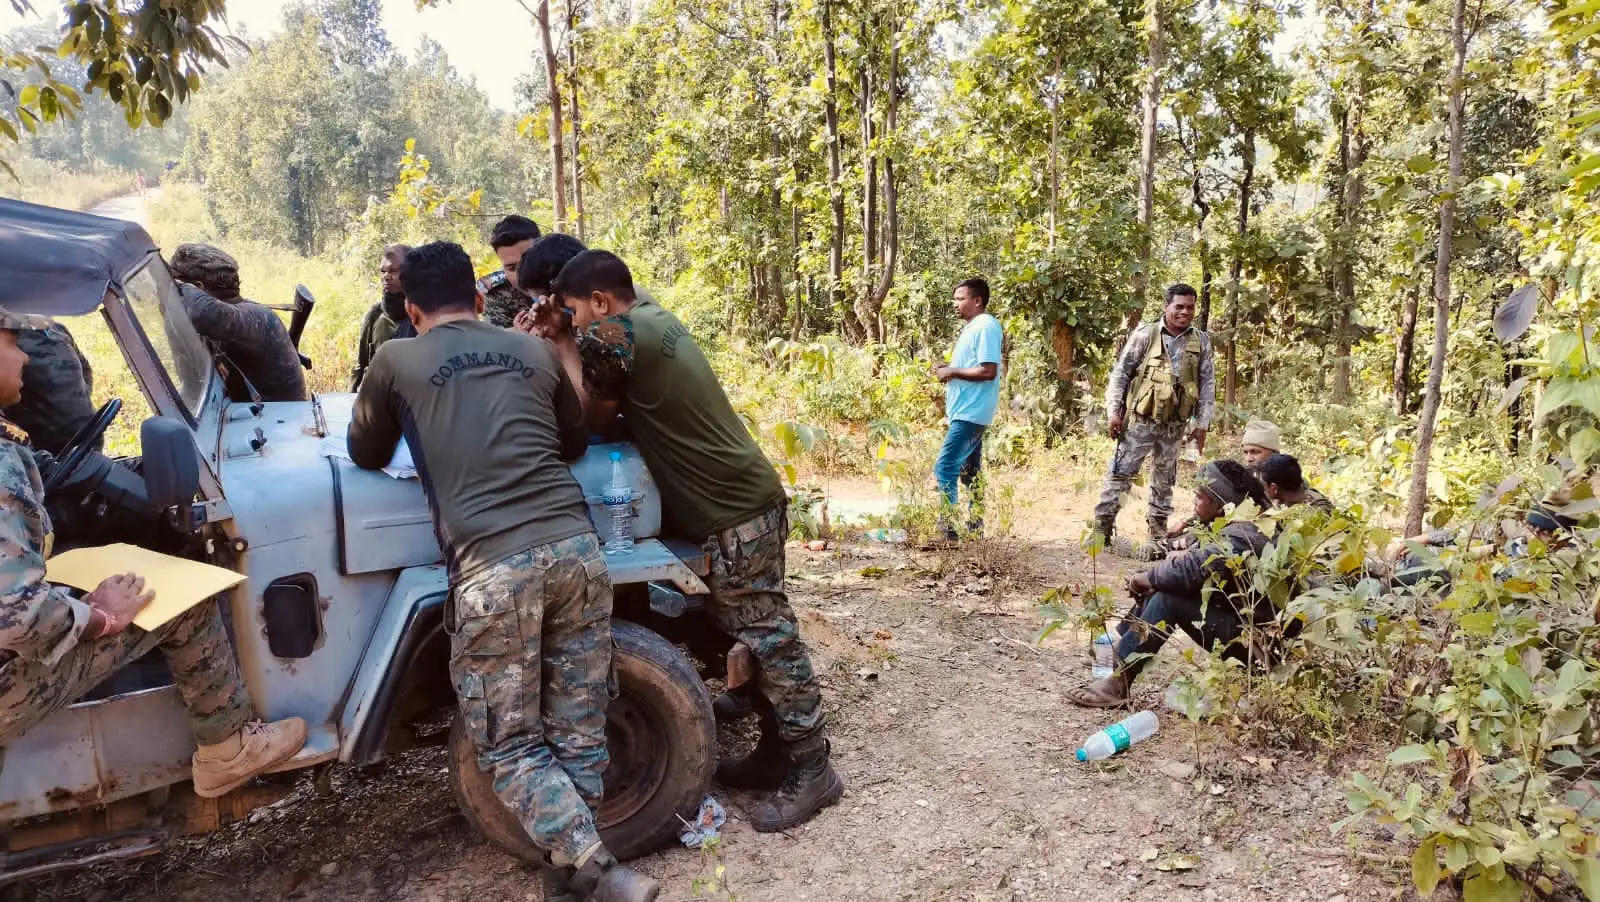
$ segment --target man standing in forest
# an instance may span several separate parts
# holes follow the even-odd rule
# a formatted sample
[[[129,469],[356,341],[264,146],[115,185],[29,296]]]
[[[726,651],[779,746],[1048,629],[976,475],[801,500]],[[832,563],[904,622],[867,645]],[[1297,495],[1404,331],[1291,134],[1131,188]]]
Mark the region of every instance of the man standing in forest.
[[[784,586],[788,504],[775,470],[736,413],[694,337],[676,316],[651,300],[637,297],[629,269],[613,253],[591,250],[573,257],[556,276],[550,301],[538,305],[522,325],[550,340],[581,397],[591,430],[602,433],[621,411],[659,488],[667,532],[700,543],[710,559],[708,613],[716,625],[745,646],[756,660],[763,732],[753,753],[718,767],[718,780],[730,788],[777,790],[750,809],[751,825],[759,832],[778,832],[801,824],[843,796],[844,784],[831,765],[820,687]],[[563,309],[572,311],[570,328]]]
[[[408,313],[420,337],[381,347],[357,396],[347,440],[351,459],[364,469],[382,468],[404,435],[418,466],[449,573],[451,594],[445,622],[451,639],[450,670],[464,726],[474,742],[478,766],[493,778],[494,791],[538,847],[550,854],[544,899],[647,902],[657,896],[656,882],[620,865],[601,843],[595,819],[606,765],[605,718],[611,658],[612,585],[581,489],[568,467],[587,447],[579,397],[548,343],[480,321],[482,305],[468,254],[457,244],[437,242],[410,250],[401,273]]]
[[[352,373],[351,392],[358,391],[361,382],[379,347],[389,339],[414,337],[415,333],[405,312],[405,296],[401,286],[400,273],[406,253],[412,248],[403,244],[393,244],[385,248],[379,268],[381,299],[368,310],[363,320],[358,341],[358,362]],[[406,334],[399,334],[402,326],[406,327]]]
[[[1159,548],[1165,545],[1179,454],[1186,436],[1194,439],[1202,453],[1215,402],[1214,357],[1210,336],[1193,325],[1197,303],[1195,289],[1180,282],[1167,289],[1162,320],[1139,326],[1129,337],[1110,374],[1105,403],[1109,421],[1108,433],[1118,442],[1095,513],[1095,529],[1108,543],[1114,533],[1117,514],[1131,481],[1147,457],[1153,456],[1149,507],[1146,518],[1151,542]]]
[[[983,435],[994,418],[998,403],[1004,336],[998,320],[986,312],[991,290],[983,278],[970,278],[957,285],[953,293],[955,311],[964,322],[948,363],[934,367],[934,375],[946,385],[947,433],[933,469],[942,498],[939,525],[942,540],[954,541],[959,537],[953,522],[958,504],[958,484],[966,484],[969,494],[968,532],[982,534],[981,496],[976,485],[982,459]]]

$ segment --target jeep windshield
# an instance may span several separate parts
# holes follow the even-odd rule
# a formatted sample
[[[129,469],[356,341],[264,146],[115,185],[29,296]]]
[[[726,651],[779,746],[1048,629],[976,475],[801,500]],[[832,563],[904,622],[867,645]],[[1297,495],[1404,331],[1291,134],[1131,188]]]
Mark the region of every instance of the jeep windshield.
[[[125,296],[128,308],[152,348],[176,394],[192,419],[197,417],[204,404],[213,369],[213,360],[206,345],[194,328],[185,310],[176,285],[165,267],[151,263],[159,258],[152,255],[124,281]]]

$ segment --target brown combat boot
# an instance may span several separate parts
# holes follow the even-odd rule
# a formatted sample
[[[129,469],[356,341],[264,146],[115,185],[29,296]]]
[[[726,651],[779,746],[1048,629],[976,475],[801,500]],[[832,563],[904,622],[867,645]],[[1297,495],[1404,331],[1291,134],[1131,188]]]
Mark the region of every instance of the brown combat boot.
[[[237,733],[218,744],[201,746],[194,754],[192,761],[194,793],[203,798],[214,798],[223,796],[274,766],[290,758],[304,745],[307,734],[306,724],[301,718],[292,717],[269,723],[253,720]]]
[[[786,750],[790,761],[790,772],[777,792],[757,804],[750,812],[751,824],[757,832],[769,833],[782,831],[804,823],[822,809],[835,803],[843,796],[844,784],[829,762],[830,747],[825,737],[819,734],[789,744]]]
[[[586,902],[655,902],[660,888],[657,881],[620,864],[603,846],[591,854],[585,862],[573,872],[566,888],[569,896],[557,896],[558,899],[580,899]]]
[[[728,788],[746,790],[774,790],[780,787],[790,772],[791,764],[785,745],[779,736],[779,727],[775,712],[764,698],[755,703],[760,710],[759,739],[752,751],[740,758],[720,761],[716,773],[717,781]]]

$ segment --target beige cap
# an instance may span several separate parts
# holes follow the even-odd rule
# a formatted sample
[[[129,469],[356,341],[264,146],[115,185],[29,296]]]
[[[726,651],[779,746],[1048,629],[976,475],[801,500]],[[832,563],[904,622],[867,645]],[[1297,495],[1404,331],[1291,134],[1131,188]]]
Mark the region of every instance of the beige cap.
[[[43,330],[49,327],[49,320],[42,316],[27,314],[17,314],[0,307],[0,330],[19,331],[26,330],[30,331]]]
[[[1277,452],[1281,451],[1281,431],[1278,426],[1268,421],[1260,420],[1252,420],[1246,424],[1243,434],[1242,445],[1253,445]]]

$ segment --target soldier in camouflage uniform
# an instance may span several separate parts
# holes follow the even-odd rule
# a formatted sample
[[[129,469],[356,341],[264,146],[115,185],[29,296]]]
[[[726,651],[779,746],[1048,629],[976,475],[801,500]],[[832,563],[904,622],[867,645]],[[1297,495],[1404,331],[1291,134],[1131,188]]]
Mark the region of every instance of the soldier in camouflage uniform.
[[[594,813],[601,800],[610,659],[611,582],[581,489],[567,465],[585,452],[588,441],[577,393],[547,343],[483,322],[470,259],[457,244],[435,243],[412,249],[401,272],[409,313],[418,326],[418,338],[382,345],[360,387],[348,436],[350,456],[357,465],[372,469],[385,466],[404,434],[423,481],[451,578],[452,603],[446,625],[452,636],[450,670],[464,726],[476,745],[478,766],[491,777],[496,794],[550,859],[546,872],[546,900],[650,900],[657,892],[655,882],[619,865],[599,840]]]
[[[477,289],[485,298],[485,319],[499,328],[513,328],[516,316],[529,308],[533,300],[515,286],[502,269],[493,271],[478,280]]]
[[[150,632],[131,626],[134,615],[153,598],[140,578],[130,574],[110,577],[81,600],[44,581],[45,563],[53,538],[43,499],[42,483],[25,431],[0,418],[0,750],[53,712],[71,703],[125,665],[156,649],[163,651],[189,718],[198,747],[192,762],[195,793],[204,797],[220,797],[297,752],[305,740],[306,726],[298,717],[263,725],[256,721],[216,604],[205,602]],[[47,328],[46,320],[0,311],[0,404],[12,403],[21,392],[25,354],[18,349],[18,333]]]
[[[24,389],[20,403],[5,409],[5,416],[28,433],[35,447],[58,455],[75,433],[93,418],[96,409],[91,399],[93,370],[64,325],[53,321],[46,328],[18,332],[18,345],[30,358],[23,371]]]
[[[1140,326],[1131,334],[1112,370],[1105,400],[1110,434],[1118,442],[1095,513],[1095,530],[1109,541],[1114,533],[1116,516],[1132,479],[1149,456],[1153,459],[1147,523],[1151,542],[1159,547],[1166,544],[1178,458],[1185,438],[1194,438],[1202,451],[1214,408],[1214,355],[1209,335],[1193,326],[1196,302],[1194,288],[1181,283],[1168,287],[1162,321]]]
[[[761,740],[751,755],[718,768],[718,780],[731,787],[776,790],[750,810],[751,824],[760,832],[777,832],[802,823],[841,797],[844,784],[831,765],[820,687],[784,587],[787,501],[774,469],[735,412],[703,353],[684,325],[661,305],[636,295],[628,268],[614,254],[588,250],[570,259],[552,285],[555,303],[538,304],[523,325],[549,338],[573,382],[582,385],[590,428],[607,426],[621,410],[661,491],[666,533],[701,542],[710,559],[708,616],[752,652],[765,711]],[[571,310],[571,326],[559,310]]]
[[[307,399],[302,362],[284,324],[272,310],[241,297],[237,261],[220,249],[204,244],[182,244],[174,251],[169,265],[173,275],[181,284],[180,293],[185,309],[199,334],[213,343],[255,388],[263,401],[303,401]],[[252,400],[242,384],[229,379],[229,396],[234,401]]]

